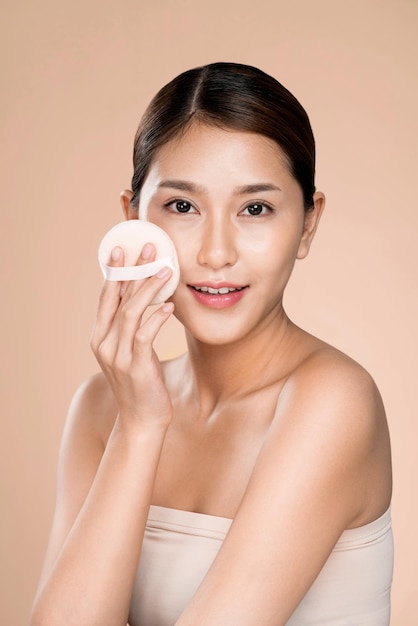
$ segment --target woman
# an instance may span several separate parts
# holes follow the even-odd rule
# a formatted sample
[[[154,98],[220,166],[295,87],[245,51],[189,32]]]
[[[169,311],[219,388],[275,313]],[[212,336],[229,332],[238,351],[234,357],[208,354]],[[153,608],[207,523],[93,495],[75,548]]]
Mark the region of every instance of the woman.
[[[314,186],[315,146],[305,109],[282,85],[256,68],[219,62],[181,74],[158,93],[146,111],[135,139],[133,189],[120,195],[126,219],[146,218],[167,231],[178,251],[181,279],[172,299],[144,318],[146,308],[171,275],[168,267],[148,279],[123,283],[105,281],[91,344],[103,372],[83,384],[72,404],[62,444],[56,514],[31,624],[82,625],[180,626],[384,625],[389,623],[392,547],[390,523],[391,473],[389,437],[383,405],[372,378],[353,360],[294,325],[285,314],[281,300],[295,261],[307,255],[324,207],[324,197]],[[185,328],[189,353],[160,364],[153,349],[153,340],[173,311]],[[137,264],[154,260],[155,247],[146,243]],[[110,265],[124,266],[123,250],[117,247],[112,251]]]

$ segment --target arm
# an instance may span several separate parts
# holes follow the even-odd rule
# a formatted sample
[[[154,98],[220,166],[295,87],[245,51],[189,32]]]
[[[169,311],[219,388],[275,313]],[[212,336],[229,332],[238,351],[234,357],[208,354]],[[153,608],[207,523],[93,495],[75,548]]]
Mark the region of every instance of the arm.
[[[171,405],[151,343],[172,310],[162,306],[143,322],[142,314],[167,277],[153,277],[139,284],[129,284],[122,295],[120,283],[105,283],[91,345],[107,377],[95,377],[77,393],[71,406],[60,454],[57,502],[51,537],[32,617],[31,626],[126,625],[132,588],[158,463],[167,428],[171,418]],[[104,433],[106,429],[110,432],[106,445]]]
[[[390,491],[390,460],[387,456],[383,465],[389,469],[382,482],[382,451],[387,449],[387,432],[380,398],[370,378],[359,366],[338,355],[323,354],[315,357],[292,376],[283,389],[274,421],[235,519],[214,563],[191,602],[177,622],[178,626],[227,626],[234,623],[243,626],[276,626],[285,624],[314,581],[344,529],[357,523],[365,515],[379,515],[386,507]]]

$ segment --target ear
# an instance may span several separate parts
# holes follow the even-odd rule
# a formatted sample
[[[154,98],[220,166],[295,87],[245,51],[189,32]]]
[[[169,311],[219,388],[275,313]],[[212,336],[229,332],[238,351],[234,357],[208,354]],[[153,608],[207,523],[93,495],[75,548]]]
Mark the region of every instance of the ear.
[[[120,201],[123,212],[126,220],[133,219],[138,219],[138,212],[136,208],[131,206],[131,201],[134,193],[130,190],[124,189],[120,194]]]
[[[297,259],[303,259],[307,256],[322,214],[325,206],[325,195],[321,192],[315,192],[314,197],[313,195],[314,203],[313,208],[305,212],[305,218],[304,227],[302,235],[297,254]]]

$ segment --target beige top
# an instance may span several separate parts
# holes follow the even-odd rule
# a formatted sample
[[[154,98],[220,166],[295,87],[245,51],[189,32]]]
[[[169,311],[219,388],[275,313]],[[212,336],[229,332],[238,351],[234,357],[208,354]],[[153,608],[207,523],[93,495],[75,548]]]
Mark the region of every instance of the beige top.
[[[197,589],[217,554],[232,522],[230,519],[180,510],[151,506],[132,598],[129,626],[173,626]],[[387,626],[390,618],[390,595],[393,565],[393,543],[390,508],[386,513],[370,524],[344,532],[317,578],[287,624],[289,626]]]

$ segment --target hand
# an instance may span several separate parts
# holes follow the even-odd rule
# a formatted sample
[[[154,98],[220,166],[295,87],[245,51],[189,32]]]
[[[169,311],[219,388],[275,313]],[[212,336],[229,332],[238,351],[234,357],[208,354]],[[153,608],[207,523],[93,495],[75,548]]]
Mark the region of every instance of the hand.
[[[139,281],[131,281],[126,283],[105,281],[100,298],[97,317],[91,340],[91,347],[103,371],[111,386],[119,408],[119,419],[136,423],[167,427],[172,417],[172,405],[162,375],[161,367],[157,356],[153,348],[153,342],[161,327],[171,314],[174,307],[172,303],[167,303],[158,308],[144,321],[144,312],[171,274],[170,268],[163,268],[155,276]],[[136,264],[148,263],[155,259],[154,245],[146,243]],[[123,267],[124,261],[123,249],[117,247],[112,252],[110,265]]]

